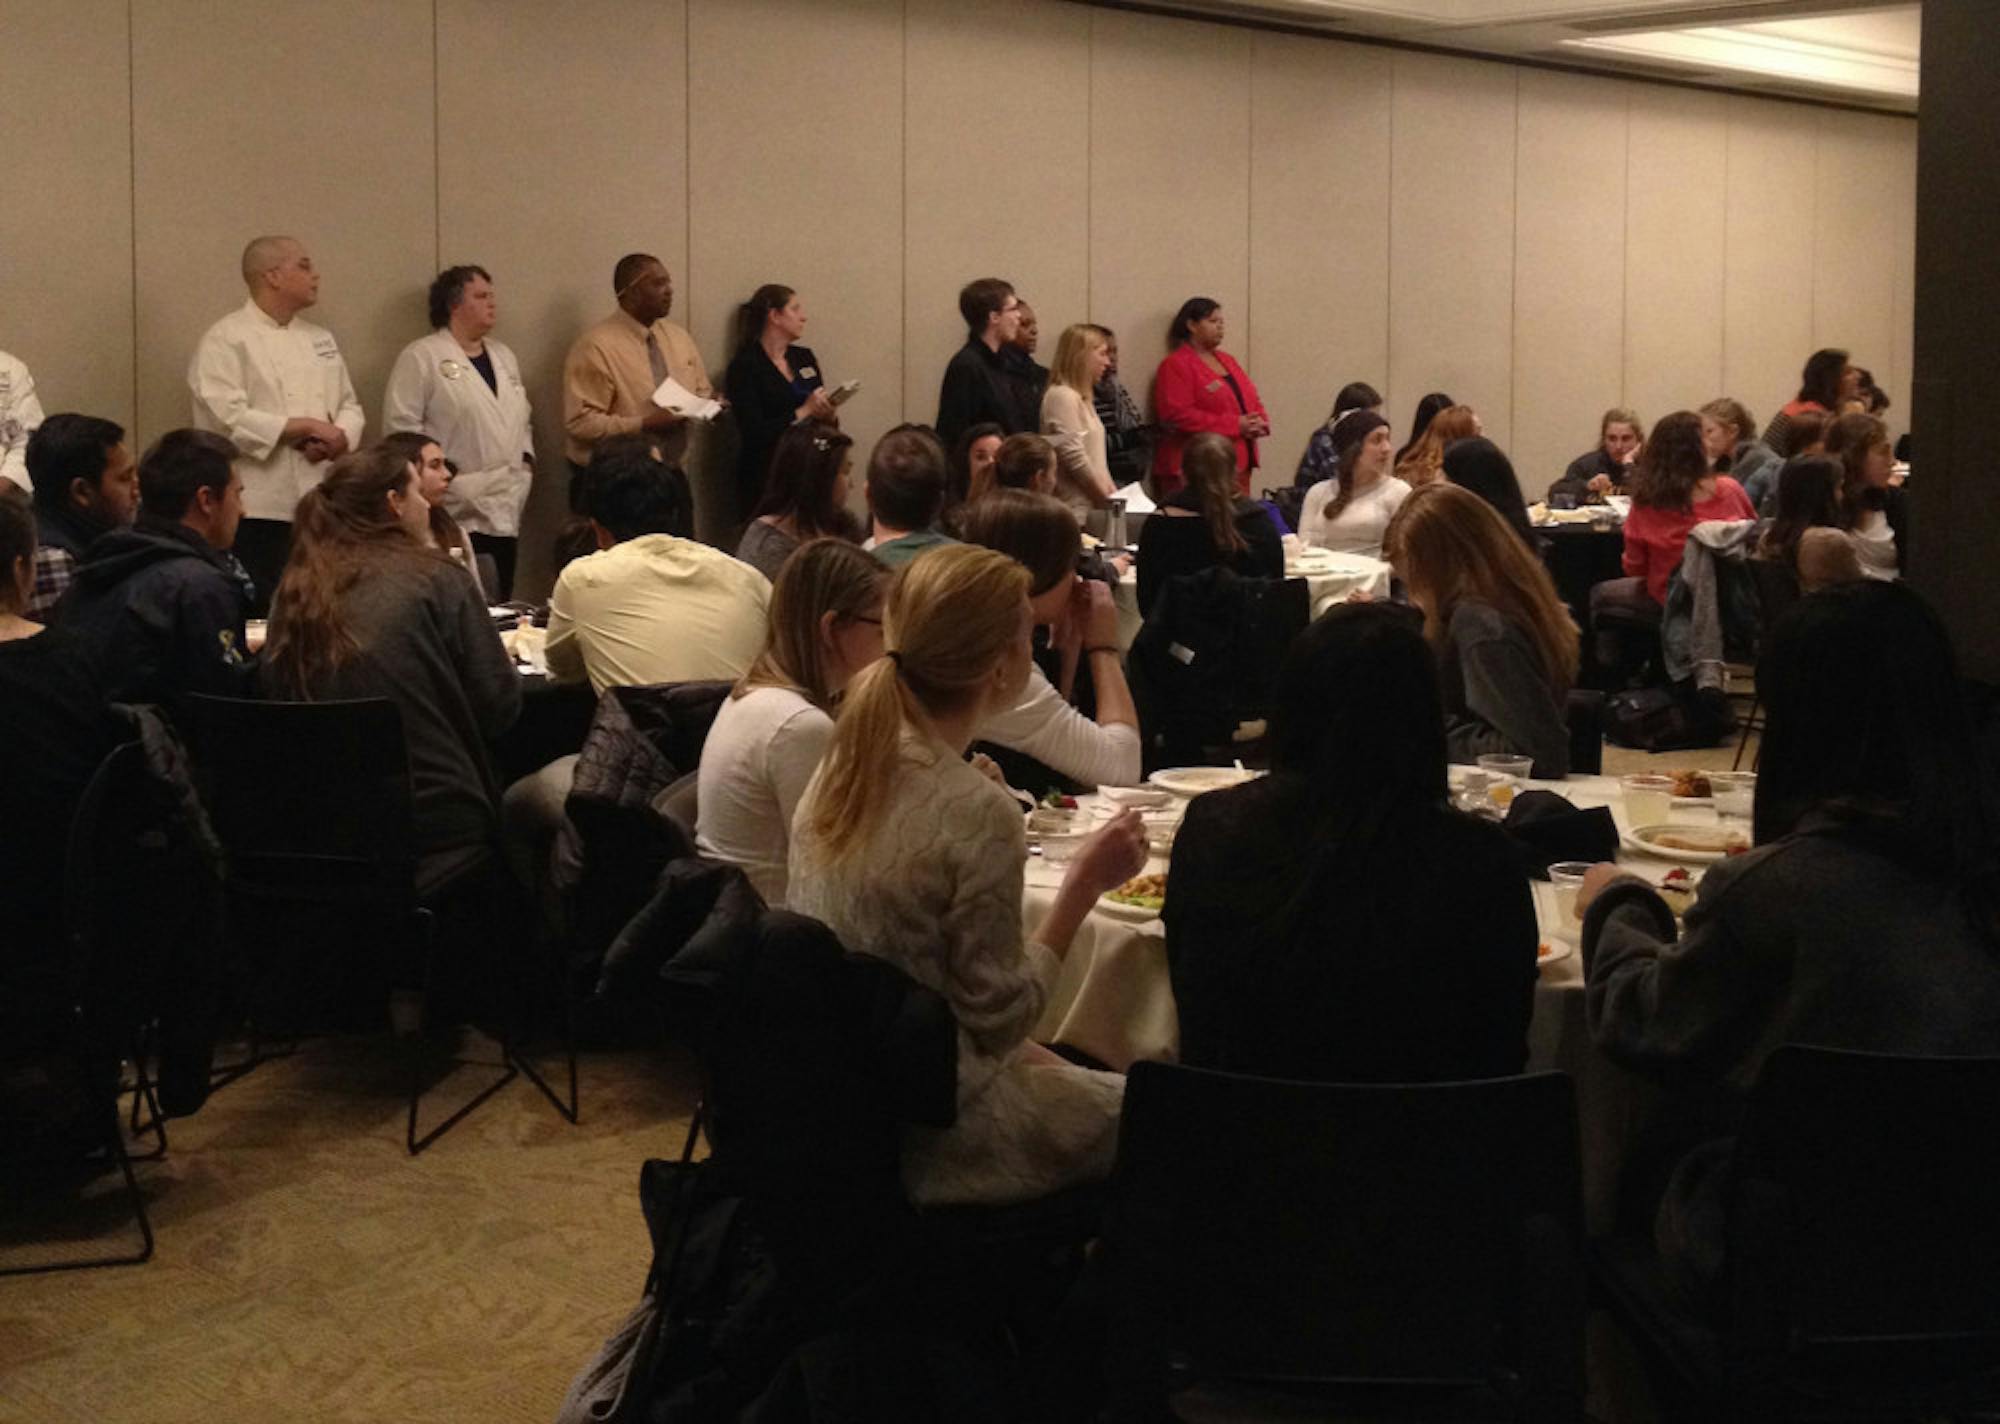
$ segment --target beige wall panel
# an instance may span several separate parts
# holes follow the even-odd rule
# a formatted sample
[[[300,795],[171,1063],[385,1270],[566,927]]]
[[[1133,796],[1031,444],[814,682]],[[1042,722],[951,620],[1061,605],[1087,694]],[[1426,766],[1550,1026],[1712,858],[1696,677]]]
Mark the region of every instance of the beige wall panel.
[[[1906,152],[1914,143],[1912,126],[1900,120],[1838,111],[1821,111],[1819,118],[1819,152],[1814,250],[1813,348],[1835,346],[1850,349],[1855,364],[1871,369],[1880,381],[1888,367],[1892,398],[1896,397],[1894,368],[1897,346],[1897,251],[1901,232],[1912,227],[1910,206],[1897,210],[1894,200],[1905,187]]]
[[[1267,475],[1276,482],[1290,476],[1309,438],[1330,413],[1334,395],[1348,381],[1364,380],[1381,390],[1388,382],[1388,321],[1391,57],[1386,51],[1259,33],[1253,45],[1250,294],[1255,339],[1245,357],[1272,416],[1274,434],[1264,453]]]
[[[8,0],[0,24],[0,53],[4,51],[7,97],[0,109],[0,152],[14,156],[13,200],[0,204],[0,347],[29,364],[45,411],[84,411],[132,425],[134,415],[130,160],[127,23],[125,0]]]
[[[624,0],[579,0],[555,8],[535,0],[437,0],[438,88],[439,266],[473,261],[494,272],[500,304],[498,335],[516,351],[533,404],[539,470],[526,517],[518,578],[524,597],[547,588],[550,542],[567,513],[567,473],[562,434],[561,370],[567,348],[579,330],[613,310],[611,270],[619,257],[636,249],[656,253],[676,275],[678,317],[687,319],[686,8],[677,0],[636,7]],[[614,51],[630,71],[647,75],[643,103],[605,103],[604,65]],[[409,306],[406,339],[420,333],[426,322],[420,296]],[[380,385],[362,393],[373,409],[380,403]]]
[[[1914,363],[1914,307],[1916,251],[1916,125],[1908,123],[1889,138],[1895,152],[1887,165],[1891,178],[1883,201],[1894,219],[1891,358],[1874,368],[1878,382],[1894,402],[1885,417],[1894,435],[1911,430],[1912,412],[1911,385]]]
[[[1514,287],[1513,432],[1510,453],[1528,498],[1538,498],[1575,456],[1593,444],[1601,411],[1622,403],[1626,192],[1626,87],[1609,81],[1523,70],[1520,76]]]
[[[1138,14],[1093,9],[1090,238],[1092,318],[1119,332],[1123,378],[1142,406],[1149,403],[1154,370],[1165,353],[1166,327],[1184,299],[1201,294],[1222,302],[1227,329],[1225,348],[1242,360],[1250,350],[1252,317],[1248,302],[1250,159],[1250,34],[1242,30]],[[1254,382],[1260,372],[1245,365]]]
[[[335,332],[375,433],[382,387],[395,354],[421,324],[422,294],[435,269],[436,240],[431,9],[394,0],[216,0],[197,6],[173,0],[136,0],[132,7],[139,421],[148,436],[189,421],[186,364],[203,329],[245,299],[237,264],[245,240],[261,233],[293,233],[305,243],[323,275],[321,301],[311,316]]]
[[[1431,390],[1442,390],[1480,411],[1488,435],[1504,447],[1510,443],[1515,203],[1516,72],[1504,66],[1401,52],[1394,56],[1391,235],[1389,403],[1400,445],[1417,398]]]
[[[864,388],[843,410],[843,427],[856,441],[861,460],[882,431],[900,420],[903,389],[903,69],[901,0],[768,0],[753,6],[733,0],[691,0],[689,32],[690,328],[719,374],[729,355],[728,329],[736,307],[764,282],[782,282],[799,290],[812,321],[805,338],[820,358],[829,384],[859,378]],[[704,538],[719,535],[714,516],[730,502],[719,489],[705,504]],[[786,98],[774,103],[774,66],[782,68]]]
[[[1695,408],[1720,393],[1723,367],[1725,180],[1727,157],[1727,97],[1682,90],[1636,86],[1630,91],[1625,395],[1648,425],[1670,411]]]
[[[904,243],[905,293],[903,409],[911,420],[934,420],[943,367],[965,338],[955,299],[966,281],[993,274],[1007,279],[1034,305],[1041,332],[1038,361],[1049,364],[1063,326],[1089,319],[1089,250],[1090,12],[1079,6],[1047,0],[911,0],[908,9]]]
[[[1817,142],[1815,113],[1798,106],[1744,98],[1729,99],[1726,205],[1724,393],[1744,402],[1762,426],[1796,392],[1800,368],[1812,348],[1812,243]]]

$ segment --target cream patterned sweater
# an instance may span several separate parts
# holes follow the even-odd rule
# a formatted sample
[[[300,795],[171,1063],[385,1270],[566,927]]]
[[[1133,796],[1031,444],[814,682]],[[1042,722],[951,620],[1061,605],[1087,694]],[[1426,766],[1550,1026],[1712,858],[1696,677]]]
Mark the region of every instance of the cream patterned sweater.
[[[949,1129],[912,1129],[904,1150],[904,1183],[917,1203],[1003,1203],[1020,1201],[1109,1174],[1123,1089],[1123,1077],[1071,1065],[1030,1041],[1060,966],[1055,954],[1022,934],[1024,826],[1014,801],[941,743],[905,729],[891,803],[870,838],[846,858],[830,864],[808,828],[819,784],[817,775],[800,802],[791,838],[789,907],[826,923],[850,950],[886,958],[947,999],[958,1022],[958,1120]]]

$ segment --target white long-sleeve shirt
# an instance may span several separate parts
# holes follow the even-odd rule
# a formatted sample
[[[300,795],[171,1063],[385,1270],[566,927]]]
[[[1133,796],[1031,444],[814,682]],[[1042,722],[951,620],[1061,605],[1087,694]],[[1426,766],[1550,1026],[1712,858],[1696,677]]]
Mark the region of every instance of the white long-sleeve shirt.
[[[976,731],[976,739],[990,741],[1028,755],[1082,785],[1130,785],[1141,779],[1142,745],[1138,730],[1124,723],[1099,724],[1085,717],[1067,702],[1037,667],[1031,667],[1028,684],[1015,707],[989,716]]]
[[[333,333],[297,315],[282,326],[248,299],[245,305],[211,325],[196,348],[188,372],[194,426],[227,436],[241,453],[236,465],[244,483],[244,517],[289,522],[299,498],[319,482],[325,470],[281,437],[287,420],[303,417],[332,422],[346,434],[350,447],[359,447],[366,420]]]
[[[42,422],[43,414],[28,367],[16,357],[0,351],[0,473],[24,490],[32,490],[25,460],[25,451],[29,437]]]
[[[459,471],[446,490],[445,506],[462,528],[502,537],[515,537],[531,482],[532,441],[529,401],[515,355],[503,344],[488,337],[484,343],[499,389],[490,387],[448,329],[440,329],[404,348],[394,365],[385,390],[382,415],[384,432],[409,431],[431,435]]]

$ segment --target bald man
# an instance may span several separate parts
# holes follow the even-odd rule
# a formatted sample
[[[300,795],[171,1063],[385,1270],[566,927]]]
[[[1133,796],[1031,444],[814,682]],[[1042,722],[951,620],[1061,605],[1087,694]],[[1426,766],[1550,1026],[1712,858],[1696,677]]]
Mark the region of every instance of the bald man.
[[[360,444],[365,418],[334,335],[299,315],[318,300],[319,276],[305,247],[293,237],[267,236],[251,240],[242,255],[242,275],[249,293],[243,306],[210,326],[197,347],[188,370],[194,426],[226,436],[238,451],[236,466],[243,483],[243,515],[234,550],[255,583],[257,614],[265,612],[288,553],[292,515],[300,497],[319,482],[328,462]]]

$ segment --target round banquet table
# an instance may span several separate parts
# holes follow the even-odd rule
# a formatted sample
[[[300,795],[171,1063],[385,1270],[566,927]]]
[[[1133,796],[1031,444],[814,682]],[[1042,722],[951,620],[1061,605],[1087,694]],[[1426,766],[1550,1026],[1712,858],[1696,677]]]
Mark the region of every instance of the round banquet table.
[[[1287,549],[1286,577],[1302,578],[1307,582],[1312,618],[1318,618],[1357,591],[1375,598],[1387,598],[1391,585],[1391,569],[1386,562],[1363,555],[1316,549],[1299,554]],[[1119,645],[1122,650],[1130,647],[1144,621],[1144,611],[1138,607],[1138,577],[1136,561],[1120,579],[1113,592],[1119,615]]]
[[[1556,951],[1541,964],[1529,1032],[1529,1071],[1560,1070],[1574,1080],[1582,1142],[1587,1225],[1596,1233],[1611,1229],[1619,1169],[1658,1096],[1650,1083],[1607,1059],[1591,1043],[1586,1020],[1583,969],[1573,925],[1559,923],[1551,885],[1532,881],[1542,936]],[[1164,928],[1158,918],[1135,922],[1099,909],[1089,914],[1071,946],[1035,1036],[1077,1049],[1122,1072],[1141,1059],[1178,1060],[1178,1017],[1167,962]],[[1615,777],[1592,776],[1526,784],[1563,795],[1579,808],[1609,806],[1622,835],[1628,829]],[[1051,906],[1066,866],[1048,864],[1031,851],[1025,874],[1024,922],[1031,932]],[[1637,875],[1657,882],[1680,862],[1621,847],[1617,862]],[[1104,820],[1117,809],[1100,795],[1078,797],[1079,807]],[[1674,818],[1713,822],[1713,812],[1676,810]],[[1165,859],[1149,857],[1147,873],[1165,871]]]

